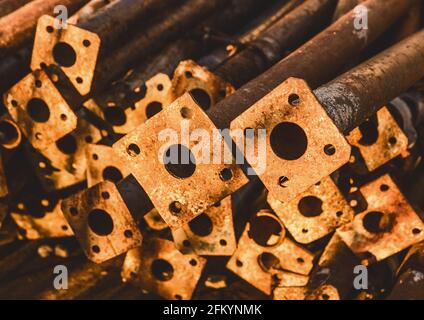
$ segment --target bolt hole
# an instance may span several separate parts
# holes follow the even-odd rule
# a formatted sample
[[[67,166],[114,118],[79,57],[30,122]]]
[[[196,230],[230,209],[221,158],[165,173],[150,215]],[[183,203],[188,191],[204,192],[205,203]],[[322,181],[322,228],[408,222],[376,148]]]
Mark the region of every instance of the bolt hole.
[[[101,193],[102,198],[106,200],[110,198],[110,196],[109,192],[105,191]]]
[[[48,33],[53,33],[54,32],[54,28],[52,26],[48,26],[47,25],[46,30]]]
[[[223,239],[222,238],[219,242],[221,246],[227,246],[227,241]]]
[[[233,178],[233,174],[231,169],[229,168],[224,168],[219,174],[220,179],[225,182],[231,180]]]
[[[181,108],[180,112],[181,116],[185,119],[191,119],[193,115],[193,111],[190,108],[184,107],[182,108]]]
[[[417,228],[414,228],[412,231],[413,234],[416,235],[420,234],[421,233],[421,229]]]
[[[100,247],[96,245],[92,246],[92,251],[95,253],[99,253],[100,251]]]
[[[300,103],[300,97],[296,94],[291,94],[288,99],[289,104],[292,106],[298,106]]]
[[[239,260],[237,258],[236,262],[236,266],[238,267],[242,267],[243,265],[243,263]]]
[[[189,265],[196,266],[197,265],[197,261],[195,259],[191,259],[189,263],[191,264]]]
[[[116,183],[122,180],[123,178],[123,176],[120,170],[115,167],[111,166],[107,166],[103,171],[102,175],[104,180],[106,181],[110,181],[114,183]]]
[[[385,192],[389,190],[389,186],[385,184],[381,184],[383,185],[380,185],[380,190],[383,192]]]
[[[326,144],[328,145],[325,145],[324,149],[324,153],[329,156],[333,156],[336,152],[336,148],[331,144]]]
[[[170,204],[169,209],[173,214],[179,214],[181,212],[182,208],[182,206],[180,202],[176,201],[175,201]]]
[[[135,144],[130,144],[127,148],[127,152],[131,157],[135,157],[140,154],[141,151],[139,147]]]
[[[124,232],[124,236],[127,238],[132,238],[133,236],[133,232],[130,230],[125,230]]]
[[[91,44],[92,43],[88,40],[87,39],[83,40],[83,46],[85,47],[89,47]]]
[[[368,232],[378,234],[388,232],[393,228],[394,222],[394,217],[392,214],[388,214],[381,212],[376,211],[372,211],[372,212],[367,213],[363,219],[363,225],[364,227]]]

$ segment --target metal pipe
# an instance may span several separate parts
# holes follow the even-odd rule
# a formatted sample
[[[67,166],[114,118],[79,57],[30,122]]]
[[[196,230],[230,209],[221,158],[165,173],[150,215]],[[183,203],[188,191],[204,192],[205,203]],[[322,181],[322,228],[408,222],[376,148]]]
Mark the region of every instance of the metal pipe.
[[[53,14],[53,11],[56,6],[62,5],[67,7],[69,12],[74,12],[89,0],[34,0],[21,7],[15,11],[1,18],[0,19],[0,28],[1,32],[0,43],[0,56],[3,56],[23,46],[34,35],[37,23],[39,17],[45,14]]]
[[[107,50],[124,35],[126,39],[131,30],[136,30],[147,21],[157,16],[162,12],[171,8],[175,5],[181,4],[183,0],[119,0],[114,1],[94,12],[89,18],[81,20],[77,25],[81,28],[94,32],[102,39],[102,50]]]
[[[1,0],[0,3],[0,17],[6,16],[7,15],[16,10],[22,6],[26,4],[32,0]]]
[[[303,78],[313,88],[333,78],[346,62],[353,58],[381,34],[410,8],[415,0],[368,0],[362,4],[368,8],[368,29],[358,32],[355,28],[356,13],[352,11],[343,17],[300,48],[259,76],[242,87],[233,94],[212,107],[207,112],[212,121],[220,128],[227,128],[234,119],[288,78],[293,77]]]
[[[329,22],[337,1],[335,0],[309,0],[293,10],[265,31],[256,39],[248,44],[247,48],[243,50],[223,63],[215,72],[219,76],[225,79],[233,85],[239,87],[251,79],[257,76],[278,61],[288,52],[296,48],[321,30]]]
[[[348,132],[362,123],[376,112],[382,106],[411,87],[424,76],[424,31],[421,31],[381,53],[375,57],[317,89],[314,93],[341,132]]]
[[[106,84],[128,70],[134,63],[138,59],[142,59],[164,47],[167,42],[175,38],[200,22],[210,14],[224,6],[228,2],[224,0],[193,0],[186,3],[168,16],[163,20],[155,24],[153,28],[148,28],[121,47],[100,61],[99,61],[96,72],[93,91],[98,92],[105,87]],[[109,68],[112,64],[115,68]]]

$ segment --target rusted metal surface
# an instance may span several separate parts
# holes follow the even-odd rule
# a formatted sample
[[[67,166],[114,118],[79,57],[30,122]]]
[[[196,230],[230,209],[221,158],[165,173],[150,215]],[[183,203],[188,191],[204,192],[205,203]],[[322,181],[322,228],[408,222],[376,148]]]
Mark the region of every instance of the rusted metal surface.
[[[275,199],[270,195],[268,197],[268,202],[279,217],[295,240],[301,243],[309,243],[319,239],[325,236],[333,231],[337,228],[351,221],[354,215],[353,211],[344,197],[330,177],[326,177],[289,202],[285,203],[279,201]]]
[[[408,156],[408,139],[385,106],[376,113],[376,117],[368,120],[359,127],[350,132],[347,139],[351,145],[357,147],[366,165],[367,169],[371,172],[383,165],[397,156],[406,157]]]
[[[70,12],[74,12],[89,0],[34,0],[26,4],[10,14],[0,18],[0,31],[2,29],[0,41],[0,56],[3,56],[9,53],[13,53],[13,51],[24,45],[28,41],[30,40],[34,33],[38,18],[44,14],[53,14],[53,11],[56,6],[61,5],[66,6]]]
[[[390,176],[386,175],[359,189],[368,203],[367,210],[359,215],[356,215],[352,222],[338,229],[337,233],[352,251],[361,257],[364,263],[368,264],[373,262],[382,260],[414,244],[424,240],[424,224],[394,183]]]
[[[186,300],[190,299],[196,286],[206,262],[204,258],[191,254],[184,255],[177,249],[172,241],[155,238],[146,240],[141,249],[134,249],[128,252],[125,259],[122,272],[122,276],[125,282],[130,280],[145,290],[152,292],[166,299],[177,300]]]
[[[363,4],[368,8],[368,15],[369,27],[366,31],[365,36],[355,30],[354,23],[356,16],[354,12],[350,12],[284,59],[259,76],[242,87],[234,94],[212,107],[207,113],[218,127],[227,128],[234,119],[288,78],[297,77],[305,80],[313,89],[336,75],[340,68],[359,53],[380,35],[402,15],[415,1],[403,1],[389,0],[385,1],[375,0],[369,0]]]
[[[98,263],[102,262],[124,253],[133,248],[140,246],[142,241],[142,236],[133,219],[128,209],[123,203],[121,196],[115,186],[109,182],[103,182],[92,188],[89,194],[82,193],[80,198],[76,197],[73,201],[66,199],[63,201],[61,206],[66,218],[89,259]],[[95,208],[91,208],[92,201],[95,201]]]
[[[265,172],[259,172],[258,175],[274,198],[286,202],[291,200],[311,186],[330,174],[347,162],[350,156],[350,147],[316,99],[305,82],[298,79],[290,78],[272,91],[231,123],[231,129],[239,129],[244,130],[250,128],[257,129],[266,129],[267,140],[266,157],[263,161],[267,163]],[[239,149],[244,147],[239,143]],[[291,138],[284,140],[287,135]]]
[[[174,241],[178,249],[184,253],[193,252],[201,256],[231,256],[237,247],[233,223],[233,215],[231,205],[231,197],[228,197],[223,200],[215,204],[203,213],[179,229],[173,230],[173,235]]]
[[[307,280],[307,276],[312,268],[313,253],[312,254],[286,237],[284,225],[281,222],[274,214],[267,211],[259,211],[247,225],[238,243],[238,248],[227,264],[227,268],[269,296],[274,288],[280,286],[288,287],[293,286],[303,286]]]
[[[348,132],[365,121],[386,103],[405,91],[424,76],[424,31],[420,31],[396,45],[327,84],[313,91],[341,132]]]
[[[216,74],[229,82],[236,87],[239,87],[260,74],[271,66],[283,57],[289,52],[297,47],[316,34],[317,31],[324,27],[327,23],[336,3],[334,0],[313,0],[305,2],[277,21],[254,40],[249,42],[246,48],[233,56],[222,64],[215,70]]]
[[[28,75],[23,79],[4,95],[4,102],[11,116],[34,147],[41,150],[45,149],[57,140],[69,133],[77,127],[77,118],[61,95],[57,90],[45,72],[39,70]]]
[[[77,1],[67,29],[56,30],[54,18],[45,15],[39,21],[30,70],[32,32],[28,37],[19,27],[6,46],[0,63],[0,91],[5,97],[0,109],[0,298],[51,299],[222,299],[328,300],[422,299],[424,226],[422,210],[424,110],[420,90],[423,77],[420,2],[412,0],[361,1],[368,14],[368,29],[360,30],[355,26],[359,9],[346,13],[348,1],[320,0],[297,1],[221,0],[101,1]],[[68,270],[68,290],[57,290],[52,283],[58,264]],[[253,140],[253,151],[242,164],[234,158]],[[357,267],[366,267],[367,287],[358,287]],[[338,106],[340,92],[334,90],[335,84],[344,84],[349,95]],[[73,63],[66,64],[67,52],[56,52],[63,45],[69,45]],[[337,3],[336,15],[347,13],[321,32],[330,21]],[[17,3],[11,15],[18,18],[26,9]],[[247,129],[263,129],[265,140],[255,133],[252,138]],[[34,11],[29,19],[53,12]],[[188,163],[181,164],[184,152],[188,150]],[[9,1],[0,0],[0,20],[2,10]],[[317,36],[299,48],[295,48],[318,32]],[[229,135],[218,130],[226,128],[234,129]],[[239,90],[235,89],[257,75],[257,77]],[[375,45],[361,52],[379,37]],[[328,80],[334,80],[314,91]]]
[[[201,128],[208,131],[210,135],[214,136],[214,125],[199,106],[195,103],[189,94],[185,94],[157,115],[146,122],[113,145],[116,152],[128,165],[131,172],[142,186],[165,221],[173,228],[178,228],[200,214],[206,209],[224,198],[246,183],[247,179],[241,170],[235,163],[225,164],[220,161],[216,164],[211,161],[205,163],[200,157],[196,161],[191,160],[186,164],[173,163],[168,165],[163,161],[168,149],[175,145],[178,149],[185,148],[193,151],[196,141],[184,141],[184,125],[191,132],[197,128]],[[173,139],[164,145],[159,139],[159,134],[163,129],[171,130],[178,134],[177,141],[172,142]],[[221,156],[229,152],[225,141],[221,140],[217,147],[222,151]],[[213,159],[213,147],[206,151],[210,153],[209,159]],[[146,175],[145,172],[155,172],[155,176]],[[208,156],[199,152],[197,156]],[[198,142],[203,139],[199,135]],[[162,181],[159,187],[157,181]],[[159,155],[152,158],[152,154]]]

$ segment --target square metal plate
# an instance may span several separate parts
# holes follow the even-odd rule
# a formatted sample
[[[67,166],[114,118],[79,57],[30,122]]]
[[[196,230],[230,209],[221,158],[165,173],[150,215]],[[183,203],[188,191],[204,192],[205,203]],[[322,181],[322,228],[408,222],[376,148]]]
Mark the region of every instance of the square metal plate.
[[[195,167],[190,176],[186,175],[182,178],[172,173],[163,163],[162,156],[170,146],[175,145],[183,146],[190,151],[199,146],[212,145],[211,139],[217,135],[215,126],[205,113],[194,101],[189,94],[185,94],[174,102],[168,107],[114,144],[117,153],[130,167],[130,171],[142,186],[165,221],[172,228],[179,228],[214,204],[220,201],[247,183],[247,179],[242,171],[235,163],[230,155],[230,164],[225,164],[221,159],[214,164],[214,148],[210,148],[204,153],[197,153],[210,159],[210,162],[196,160]],[[223,139],[218,143],[222,154],[232,154]],[[208,137],[193,137],[192,132],[203,132]],[[171,139],[165,139],[162,135],[168,135],[169,132]],[[191,139],[185,139],[187,132],[191,135]]]
[[[266,158],[258,160],[266,163],[265,171],[257,174],[273,197],[280,201],[286,202],[291,200],[311,186],[330,174],[349,161],[350,153],[350,146],[329,117],[305,82],[299,79],[290,78],[271,92],[234,120],[231,124],[231,129],[266,129],[266,137],[267,141]],[[258,144],[255,144],[255,152],[258,152],[257,148]],[[239,148],[243,147],[238,142]]]

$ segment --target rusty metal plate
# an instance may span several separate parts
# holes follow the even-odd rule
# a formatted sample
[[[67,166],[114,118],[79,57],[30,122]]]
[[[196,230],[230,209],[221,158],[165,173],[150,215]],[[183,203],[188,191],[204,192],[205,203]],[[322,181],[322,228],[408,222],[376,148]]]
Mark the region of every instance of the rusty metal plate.
[[[277,287],[273,292],[273,300],[305,300],[306,298],[306,293],[307,289],[304,287]]]
[[[174,241],[178,249],[184,253],[192,252],[202,256],[231,256],[234,252],[237,246],[235,237],[231,204],[231,196],[229,196],[213,206],[181,228],[172,231]]]
[[[132,280],[143,289],[155,293],[163,298],[173,300],[189,300],[192,296],[193,292],[196,287],[206,263],[206,259],[200,257],[194,254],[183,254],[177,249],[172,241],[157,238],[145,240],[141,248],[132,250],[127,253],[123,266],[122,275],[124,281]]]
[[[214,163],[214,154],[216,149],[221,150],[221,155],[231,154],[229,149],[224,140],[219,141],[216,148],[210,148],[202,154],[202,150],[198,152],[201,156],[200,162],[192,152],[196,161],[185,165],[175,164],[176,167],[164,164],[163,157],[173,146],[178,150],[193,150],[213,145],[209,138],[220,136],[211,120],[194,101],[188,93],[179,98],[167,108],[114,144],[117,153],[130,167],[131,172],[142,186],[165,221],[172,228],[179,228],[214,204],[220,201],[247,183],[247,179],[232,157],[229,162],[233,163],[226,164],[220,159]],[[195,131],[209,134],[206,138],[199,137],[191,139],[186,139],[188,133],[196,132]],[[160,141],[160,136],[170,133],[177,141],[171,138],[166,141]],[[204,161],[205,157],[211,161]]]
[[[77,125],[77,118],[45,72],[41,70],[36,70],[25,77],[7,92],[4,96],[4,102],[12,118],[18,125],[31,144],[37,149],[42,150],[47,148],[57,140],[74,130]]]
[[[47,209],[42,217],[38,217],[24,214],[16,213],[11,213],[12,218],[15,222],[21,229],[25,230],[25,238],[31,240],[39,239],[43,238],[66,237],[73,236],[74,234],[71,229],[69,225],[62,212],[59,201],[58,205],[57,203],[51,211]],[[46,202],[46,199],[42,200]]]
[[[366,211],[360,214],[356,215],[352,222],[338,229],[337,233],[350,249],[356,254],[366,256],[363,263],[369,263],[382,260],[414,244],[424,240],[424,224],[415,212],[389,175],[385,175],[359,189],[368,203],[368,207]],[[368,258],[366,255],[372,255]]]
[[[52,144],[45,149],[41,151],[41,154],[35,153],[32,149],[28,150],[29,158],[45,189],[51,191],[68,187],[86,180],[87,163],[86,152],[87,145],[98,141],[102,138],[100,130],[81,118],[78,118],[77,128],[73,131]]]
[[[191,60],[186,60],[181,62],[175,70],[172,81],[174,94],[177,98],[189,91],[204,110],[210,109],[208,108],[234,92],[235,88],[230,84],[214,74],[204,67],[197,64]]]
[[[285,226],[297,242],[304,243],[309,243],[319,239],[330,233],[340,226],[350,222],[354,216],[354,212],[338,188],[330,177],[326,177],[318,183],[312,186],[306,191],[299,195],[288,203],[281,202],[268,195],[268,202],[273,210],[283,222]]]
[[[279,219],[273,213],[266,211],[259,211],[248,224],[241,237],[238,244],[238,248],[227,264],[227,268],[266,294],[270,295],[274,287],[280,286],[284,286],[284,281],[287,277],[287,272],[296,273],[302,275],[308,275],[313,267],[313,254],[304,249],[286,237],[284,227]],[[288,282],[298,286],[298,281]]]
[[[152,117],[173,102],[176,98],[173,93],[172,83],[168,75],[159,73],[150,79],[146,81],[146,91],[144,97],[131,106],[119,106],[112,102],[106,102],[107,106],[102,107],[95,102],[92,98],[83,104],[90,110],[110,124],[111,124],[116,133],[126,134],[133,130],[148,119]]]
[[[62,209],[66,218],[68,221],[88,258],[96,263],[100,263],[126,252],[133,248],[140,246],[142,241],[142,236],[124,201],[115,185],[109,181],[105,181],[91,188],[78,193],[62,201]]]
[[[231,129],[266,129],[267,141],[266,159],[258,160],[266,163],[266,171],[258,175],[269,191],[272,196],[280,201],[286,202],[291,200],[311,186],[330,174],[349,161],[350,153],[350,146],[315,97],[306,83],[301,79],[290,78],[275,89],[234,120],[231,124]],[[258,155],[257,143],[253,152]],[[238,147],[243,148],[239,141],[237,141]]]
[[[376,113],[377,124],[374,124],[370,121],[368,121],[360,127],[353,130],[347,137],[348,142],[352,145],[358,147],[360,152],[369,171],[371,172],[398,156],[406,157],[408,154],[408,139],[386,107],[384,107]]]
[[[121,180],[129,174],[128,168],[124,163],[117,161],[117,156],[114,149],[111,147],[103,145],[97,145],[91,144],[86,147],[87,163],[87,183],[88,187],[93,186],[98,183],[105,180],[110,181],[116,183]]]
[[[38,20],[31,64],[31,69],[35,71],[43,66],[56,65],[60,66],[63,71],[81,95],[85,95],[90,92],[92,84],[99,51],[101,42],[100,38],[96,34],[69,24],[66,29],[55,29],[55,18],[45,15]]]

